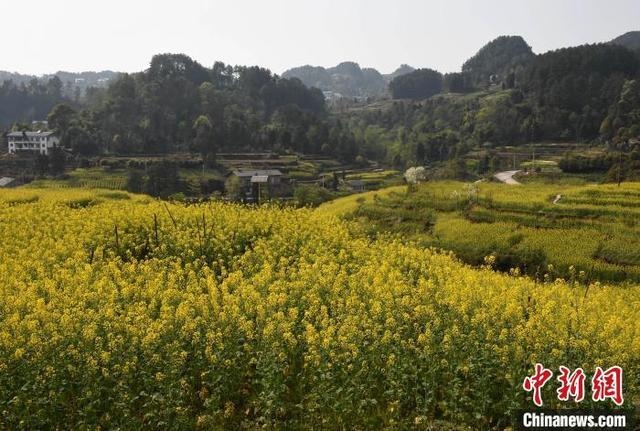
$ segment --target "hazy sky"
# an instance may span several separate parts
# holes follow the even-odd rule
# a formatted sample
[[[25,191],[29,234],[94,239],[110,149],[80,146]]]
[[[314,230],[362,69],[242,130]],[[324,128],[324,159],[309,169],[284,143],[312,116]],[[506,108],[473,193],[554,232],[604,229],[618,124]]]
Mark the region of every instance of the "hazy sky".
[[[207,67],[217,60],[232,64],[266,66],[278,74],[291,67],[307,64],[331,66],[350,59],[388,74],[403,62],[416,67],[430,67],[445,72],[456,70],[486,42],[502,34],[521,34],[537,53],[567,46],[604,41],[631,30],[640,30],[640,0],[421,0],[149,0],[2,0],[0,7],[0,69],[33,74],[51,73],[60,70],[77,71],[110,69],[118,71],[136,72],[146,68],[153,54],[167,52],[184,52]]]

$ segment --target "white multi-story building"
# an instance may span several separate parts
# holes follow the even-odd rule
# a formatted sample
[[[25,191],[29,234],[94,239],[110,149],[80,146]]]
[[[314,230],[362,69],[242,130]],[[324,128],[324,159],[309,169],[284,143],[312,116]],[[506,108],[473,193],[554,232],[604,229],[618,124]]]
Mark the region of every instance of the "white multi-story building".
[[[11,132],[7,135],[8,139],[8,150],[10,154],[14,154],[25,151],[32,152],[37,152],[41,154],[48,155],[53,148],[59,145],[59,139],[55,136],[54,132],[49,131],[45,132],[40,131],[36,132],[24,131],[26,132]]]

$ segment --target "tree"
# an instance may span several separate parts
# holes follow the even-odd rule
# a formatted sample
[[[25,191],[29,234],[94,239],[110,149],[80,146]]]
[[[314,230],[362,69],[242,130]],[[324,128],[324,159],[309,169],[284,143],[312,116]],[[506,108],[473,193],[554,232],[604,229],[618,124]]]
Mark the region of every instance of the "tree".
[[[469,91],[469,87],[467,84],[468,74],[458,73],[449,73],[444,75],[443,80],[443,90],[449,93],[463,93]]]
[[[393,157],[392,164],[395,170],[396,169],[400,169],[404,166],[404,162],[400,154],[395,154]]]
[[[100,153],[100,149],[95,140],[83,126],[75,125],[70,127],[62,137],[61,142],[62,145],[67,148],[71,148],[74,153],[84,156],[92,156]]]
[[[202,155],[204,160],[208,159],[211,156],[215,156],[216,151],[215,144],[213,137],[213,128],[210,119],[204,115],[200,115],[196,120],[193,127],[195,134],[194,144]]]
[[[358,146],[355,138],[352,132],[344,131],[339,135],[339,139],[338,144],[336,149],[337,151],[338,158],[343,161],[349,163],[353,163],[358,153]]]
[[[616,163],[612,165],[610,169],[607,171],[606,178],[606,182],[615,182],[619,187],[622,182],[627,180],[629,176],[630,172],[629,165],[629,161],[627,156],[623,157],[623,153],[618,153]]]
[[[329,191],[322,187],[315,185],[300,185],[294,189],[294,198],[298,206],[317,206],[331,199],[333,195]]]
[[[487,173],[490,167],[490,160],[488,154],[483,154],[478,161],[477,168],[477,173],[481,175],[482,175]]]
[[[514,72],[510,72],[506,77],[504,83],[505,88],[510,89],[516,88],[515,87],[515,81],[516,79],[515,74]]]
[[[453,179],[464,179],[467,175],[467,170],[466,163],[464,159],[460,157],[456,157],[448,161],[445,171],[446,176]]]
[[[416,147],[416,162],[420,164],[424,164],[425,160],[425,148],[423,143],[419,142]]]
[[[128,171],[128,176],[126,185],[126,189],[131,192],[136,193],[141,193],[144,189],[145,183],[143,173],[136,169],[132,169]]]
[[[600,133],[606,138],[613,138],[616,143],[620,143],[626,141],[631,138],[637,138],[640,133],[640,80],[635,79],[633,80],[628,80],[624,83],[617,101],[613,103],[609,110],[609,113],[602,122],[600,128]]]
[[[258,96],[263,87],[269,83],[274,79],[270,71],[267,69],[256,66],[250,67],[236,67],[235,71],[238,76],[238,82],[241,88],[251,96],[255,98]]]
[[[64,136],[71,124],[76,115],[76,111],[66,104],[58,104],[52,109],[47,118],[48,123],[50,128],[54,129],[60,136]]]
[[[154,163],[148,170],[148,179],[145,186],[146,193],[151,195],[165,198],[169,196],[182,191],[182,185],[176,164],[164,159],[161,163]]]
[[[59,147],[55,147],[51,149],[50,164],[50,172],[54,175],[58,175],[63,173],[65,169],[66,160],[66,156],[63,150]]]
[[[36,172],[40,175],[46,175],[49,171],[49,159],[48,155],[40,154],[36,157],[35,162],[35,168]]]
[[[417,184],[426,180],[427,178],[427,173],[425,168],[421,166],[417,167],[411,167],[407,169],[404,175],[405,180],[410,184]]]
[[[55,99],[59,99],[62,98],[62,90],[63,84],[58,76],[54,76],[49,79],[46,85],[46,91],[49,96]]]
[[[152,58],[148,72],[151,78],[159,80],[170,80],[178,78],[183,78],[198,85],[198,86],[208,79],[208,73],[206,69],[198,63],[186,55],[182,54],[159,54]]]

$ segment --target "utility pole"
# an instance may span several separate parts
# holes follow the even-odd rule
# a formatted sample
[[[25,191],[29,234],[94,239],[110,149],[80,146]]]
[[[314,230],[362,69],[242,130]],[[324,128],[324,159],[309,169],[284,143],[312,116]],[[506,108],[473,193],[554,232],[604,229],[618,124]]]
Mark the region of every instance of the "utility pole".
[[[260,205],[261,201],[261,183],[258,183],[258,205]]]
[[[535,171],[535,146],[532,145],[532,166]]]

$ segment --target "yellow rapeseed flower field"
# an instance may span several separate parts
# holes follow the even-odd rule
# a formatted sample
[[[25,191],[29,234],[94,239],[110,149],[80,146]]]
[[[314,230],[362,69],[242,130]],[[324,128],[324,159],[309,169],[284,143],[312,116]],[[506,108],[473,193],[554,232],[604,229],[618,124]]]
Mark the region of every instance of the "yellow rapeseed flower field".
[[[625,398],[633,401],[640,383],[640,289],[635,286],[574,285],[558,280],[544,283],[465,266],[449,255],[388,238],[368,239],[349,223],[324,212],[267,207],[252,208],[220,203],[188,205],[161,202],[144,197],[109,191],[20,189],[0,191],[0,429],[255,429],[353,429],[408,428],[439,419],[477,429],[503,429],[510,424],[512,411],[532,404],[520,385],[537,361],[552,369],[564,364],[570,368],[620,365],[625,371]],[[545,388],[545,402],[554,406],[553,387]]]

